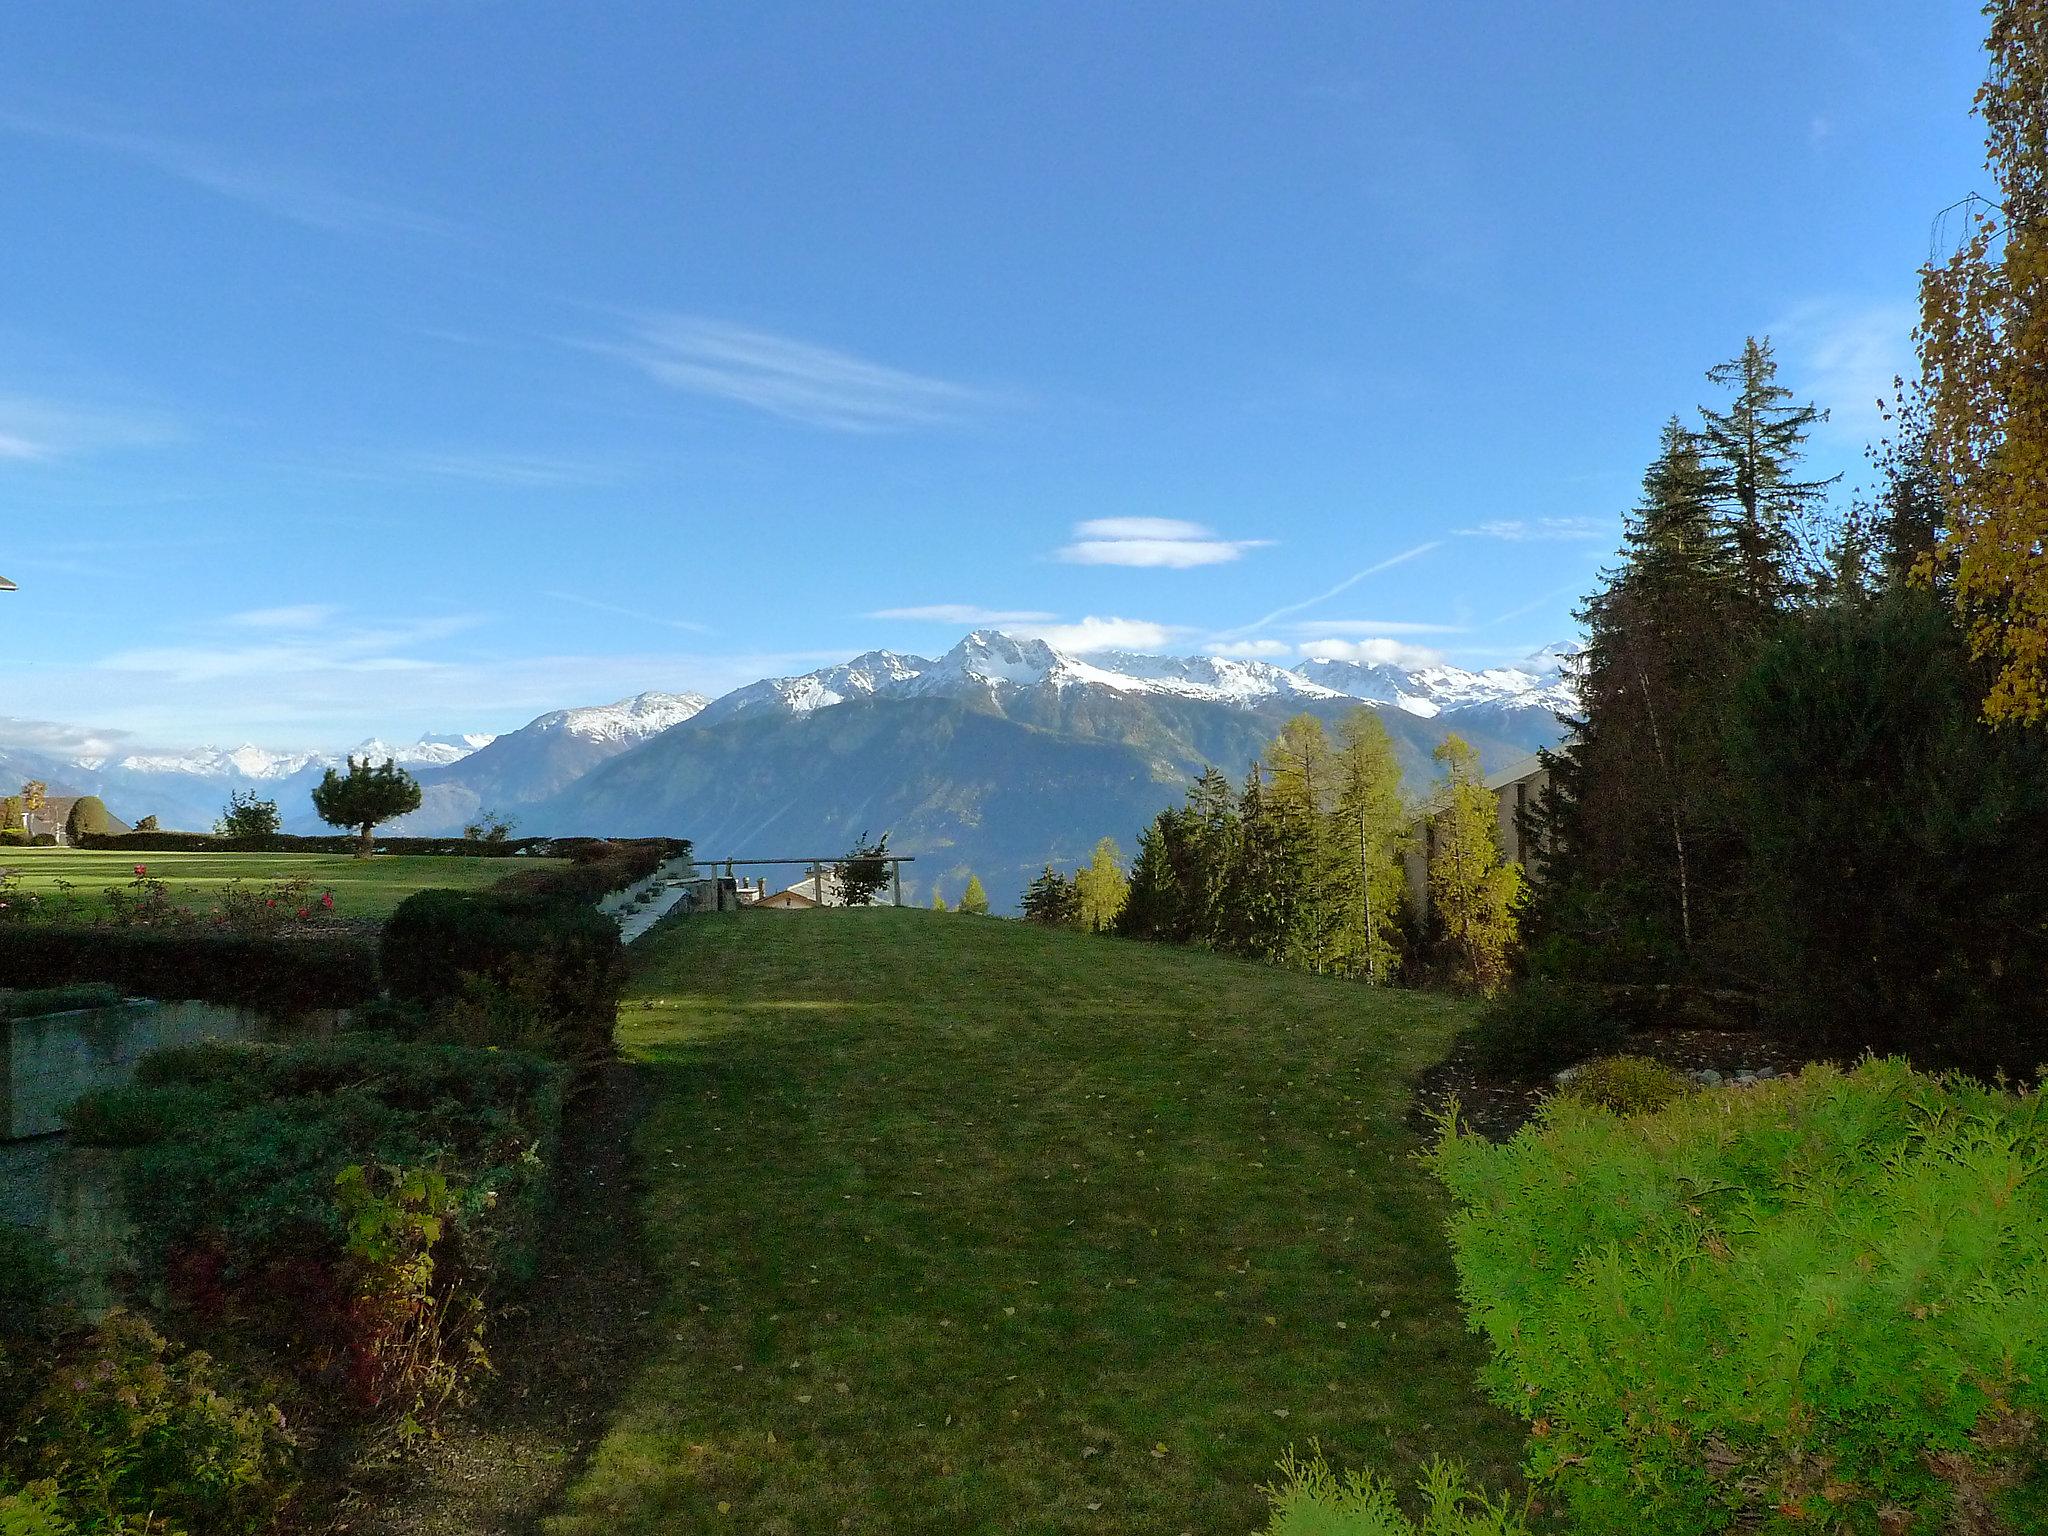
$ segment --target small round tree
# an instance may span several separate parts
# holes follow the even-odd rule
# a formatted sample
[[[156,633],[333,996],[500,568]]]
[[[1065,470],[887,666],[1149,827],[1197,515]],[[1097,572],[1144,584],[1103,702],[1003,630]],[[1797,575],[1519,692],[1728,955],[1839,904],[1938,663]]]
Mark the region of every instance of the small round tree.
[[[358,858],[368,858],[373,850],[373,831],[377,824],[419,809],[422,794],[418,783],[391,758],[374,767],[369,759],[349,758],[346,776],[329,767],[312,793],[312,804],[323,821],[338,827],[351,827],[359,829]]]
[[[279,810],[276,801],[260,798],[254,789],[233,793],[215,826],[216,835],[227,837],[254,837],[276,835],[281,829]]]
[[[865,831],[846,857],[833,868],[844,902],[849,906],[869,905],[890,879],[891,867],[887,861],[889,834],[885,832],[879,840],[872,840]]]
[[[73,803],[66,820],[66,838],[75,846],[82,837],[108,834],[113,831],[112,820],[103,802],[98,796],[81,796]]]

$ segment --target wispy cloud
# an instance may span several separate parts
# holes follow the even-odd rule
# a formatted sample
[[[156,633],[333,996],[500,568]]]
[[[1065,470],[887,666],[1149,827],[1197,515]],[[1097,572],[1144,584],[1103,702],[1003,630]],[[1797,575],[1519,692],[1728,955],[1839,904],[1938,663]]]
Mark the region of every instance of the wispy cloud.
[[[1282,606],[1247,624],[1225,632],[1225,637],[1241,637],[1253,634],[1268,627],[1279,620],[1318,605],[1335,597],[1368,578],[1423,556],[1440,546],[1442,540],[1433,540],[1412,547],[1356,572],[1325,591],[1300,601]]]
[[[1456,530],[1460,537],[1478,537],[1510,542],[1580,542],[1614,537],[1615,530],[1608,520],[1589,517],[1564,517],[1549,516],[1532,519],[1507,519],[1489,520],[1473,527]]]
[[[1110,650],[1155,651],[1170,646],[1185,631],[1176,626],[1128,618],[1087,616],[1074,623],[1024,626],[1017,633],[1042,640],[1056,649],[1081,654]]]
[[[108,449],[148,446],[172,440],[177,433],[163,417],[144,412],[87,407],[31,395],[0,393],[0,464],[28,464],[52,461]]]
[[[336,605],[311,603],[247,610],[227,616],[219,622],[229,627],[266,630],[308,630],[321,628],[335,619],[341,611]]]
[[[1296,647],[1288,643],[1274,639],[1242,639],[1204,642],[1201,648],[1205,654],[1245,659],[1265,659],[1276,660],[1293,657]]]
[[[664,386],[744,405],[784,419],[840,432],[878,432],[953,424],[991,405],[995,397],[975,388],[881,364],[852,353],[706,317],[681,314],[657,314],[640,317],[623,340],[583,344],[592,350],[622,358]]]
[[[1518,619],[1548,607],[1562,597],[1574,594],[1583,594],[1592,584],[1590,579],[1566,584],[1550,590],[1489,620],[1482,628],[1492,628]]]
[[[1462,633],[1466,626],[1441,623],[1366,619],[1362,620],[1338,620],[1302,621],[1288,626],[1294,633],[1324,636],[1352,635],[1359,636],[1442,635]]]
[[[338,610],[319,611],[316,604],[297,609],[255,610],[222,618],[210,626],[222,635],[181,644],[124,648],[99,660],[96,667],[111,672],[149,675],[170,686],[272,679],[279,688],[296,688],[320,673],[400,673],[428,669],[436,663],[413,652],[476,626],[481,620],[473,616],[452,616],[389,622],[343,623]],[[261,637],[244,641],[225,637],[255,629]]]
[[[687,632],[710,633],[710,626],[700,622],[661,616],[567,592],[551,591],[543,594],[554,600],[582,607],[593,611]]]
[[[1444,660],[1441,652],[1388,637],[1377,637],[1356,640],[1333,638],[1311,639],[1301,645],[1302,654],[1311,659],[1351,661],[1364,664],[1412,667],[1434,664]]]
[[[1826,433],[1858,445],[1883,434],[1881,401],[1891,398],[1896,378],[1913,376],[1918,371],[1911,335],[1918,318],[1911,304],[1901,301],[1860,302],[1842,299],[1821,299],[1799,304],[1770,328],[1788,385],[1830,411]]]
[[[581,458],[553,456],[514,451],[480,450],[422,451],[401,457],[397,465],[400,470],[443,478],[473,481],[504,486],[546,488],[617,483],[624,476],[619,465]]]
[[[308,169],[250,157],[225,149],[158,133],[121,128],[26,111],[0,111],[0,131],[99,151],[139,164],[219,196],[242,202],[301,225],[328,231],[390,230],[418,233],[446,233],[450,227],[447,221],[370,197],[348,192]]]
[[[1232,562],[1247,550],[1269,545],[1272,541],[1260,539],[1225,539],[1201,524],[1165,518],[1127,517],[1089,520],[1073,526],[1074,541],[1057,551],[1057,558],[1066,563],[1151,568],[1191,568]]]
[[[865,615],[872,619],[939,623],[975,626],[1050,622],[1058,618],[1056,614],[1041,611],[993,609],[970,604],[944,603],[920,606],[878,610]]]

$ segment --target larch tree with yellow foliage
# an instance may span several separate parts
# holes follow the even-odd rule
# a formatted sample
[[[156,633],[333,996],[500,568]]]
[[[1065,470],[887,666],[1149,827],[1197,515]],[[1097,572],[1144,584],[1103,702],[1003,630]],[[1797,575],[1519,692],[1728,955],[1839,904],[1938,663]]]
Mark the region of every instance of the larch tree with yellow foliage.
[[[1506,858],[1500,844],[1497,802],[1480,778],[1477,751],[1453,733],[1433,753],[1445,774],[1439,806],[1430,821],[1428,883],[1432,914],[1461,978],[1484,991],[1493,991],[1506,979],[1509,961],[1517,936],[1517,915],[1522,895],[1521,869]]]
[[[1947,562],[1975,653],[1994,669],[1984,713],[1993,724],[2048,724],[2048,0],[1991,0],[1988,43],[1992,68],[1975,101],[1987,128],[1987,165],[1996,183],[1995,201],[1973,201],[1972,226],[1958,251],[1923,270],[1919,344],[1927,406],[1926,452],[1949,509],[1943,548],[1925,565]]]

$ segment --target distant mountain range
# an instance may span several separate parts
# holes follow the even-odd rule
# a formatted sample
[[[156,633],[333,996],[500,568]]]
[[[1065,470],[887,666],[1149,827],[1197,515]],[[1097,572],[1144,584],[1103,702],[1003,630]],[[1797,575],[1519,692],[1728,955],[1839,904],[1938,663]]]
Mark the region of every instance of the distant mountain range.
[[[688,835],[706,857],[812,856],[841,850],[863,831],[892,832],[892,847],[919,860],[906,871],[906,889],[926,900],[934,883],[951,899],[973,869],[1000,903],[1046,860],[1076,862],[1104,834],[1131,848],[1135,833],[1208,762],[1240,776],[1290,715],[1308,711],[1332,722],[1363,703],[1380,711],[1416,793],[1432,778],[1431,750],[1452,730],[1470,740],[1491,770],[1560,739],[1559,711],[1572,708],[1567,647],[1551,647],[1515,665],[1482,670],[1318,660],[1293,668],[1220,656],[1070,655],[1036,639],[977,630],[937,659],[877,650],[801,676],[763,679],[722,696],[649,692],[613,704],[553,711],[506,735],[432,735],[398,749],[373,740],[351,750],[404,762],[422,783],[422,809],[389,830],[427,835],[456,832],[486,807],[515,817],[522,832]],[[0,785],[39,776],[56,792],[99,794],[125,820],[155,813],[166,827],[208,828],[231,793],[252,787],[278,799],[289,830],[321,830],[307,796],[323,771],[350,753],[277,753],[257,747],[99,755],[11,745],[0,721]]]

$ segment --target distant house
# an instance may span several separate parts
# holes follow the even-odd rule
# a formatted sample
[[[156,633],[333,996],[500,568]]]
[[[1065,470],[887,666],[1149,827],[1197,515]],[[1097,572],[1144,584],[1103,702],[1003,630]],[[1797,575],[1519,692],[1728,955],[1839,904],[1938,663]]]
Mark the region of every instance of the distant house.
[[[1549,783],[1549,770],[1540,755],[1531,755],[1484,779],[1483,784],[1496,798],[1499,843],[1506,857],[1527,870],[1541,857],[1541,850],[1524,840],[1524,818]],[[1418,919],[1426,920],[1429,913],[1428,866],[1433,840],[1437,804],[1429,801],[1421,809],[1405,863],[1411,905]]]
[[[820,868],[793,885],[760,897],[749,904],[752,908],[770,910],[807,910],[823,907],[844,907],[847,902],[834,871]]]
[[[66,830],[71,811],[81,796],[47,796],[39,812],[23,813],[23,827],[32,839],[38,836],[49,835],[60,845],[68,845],[70,841]],[[134,830],[128,824],[108,813],[109,830],[114,833],[125,833]]]

